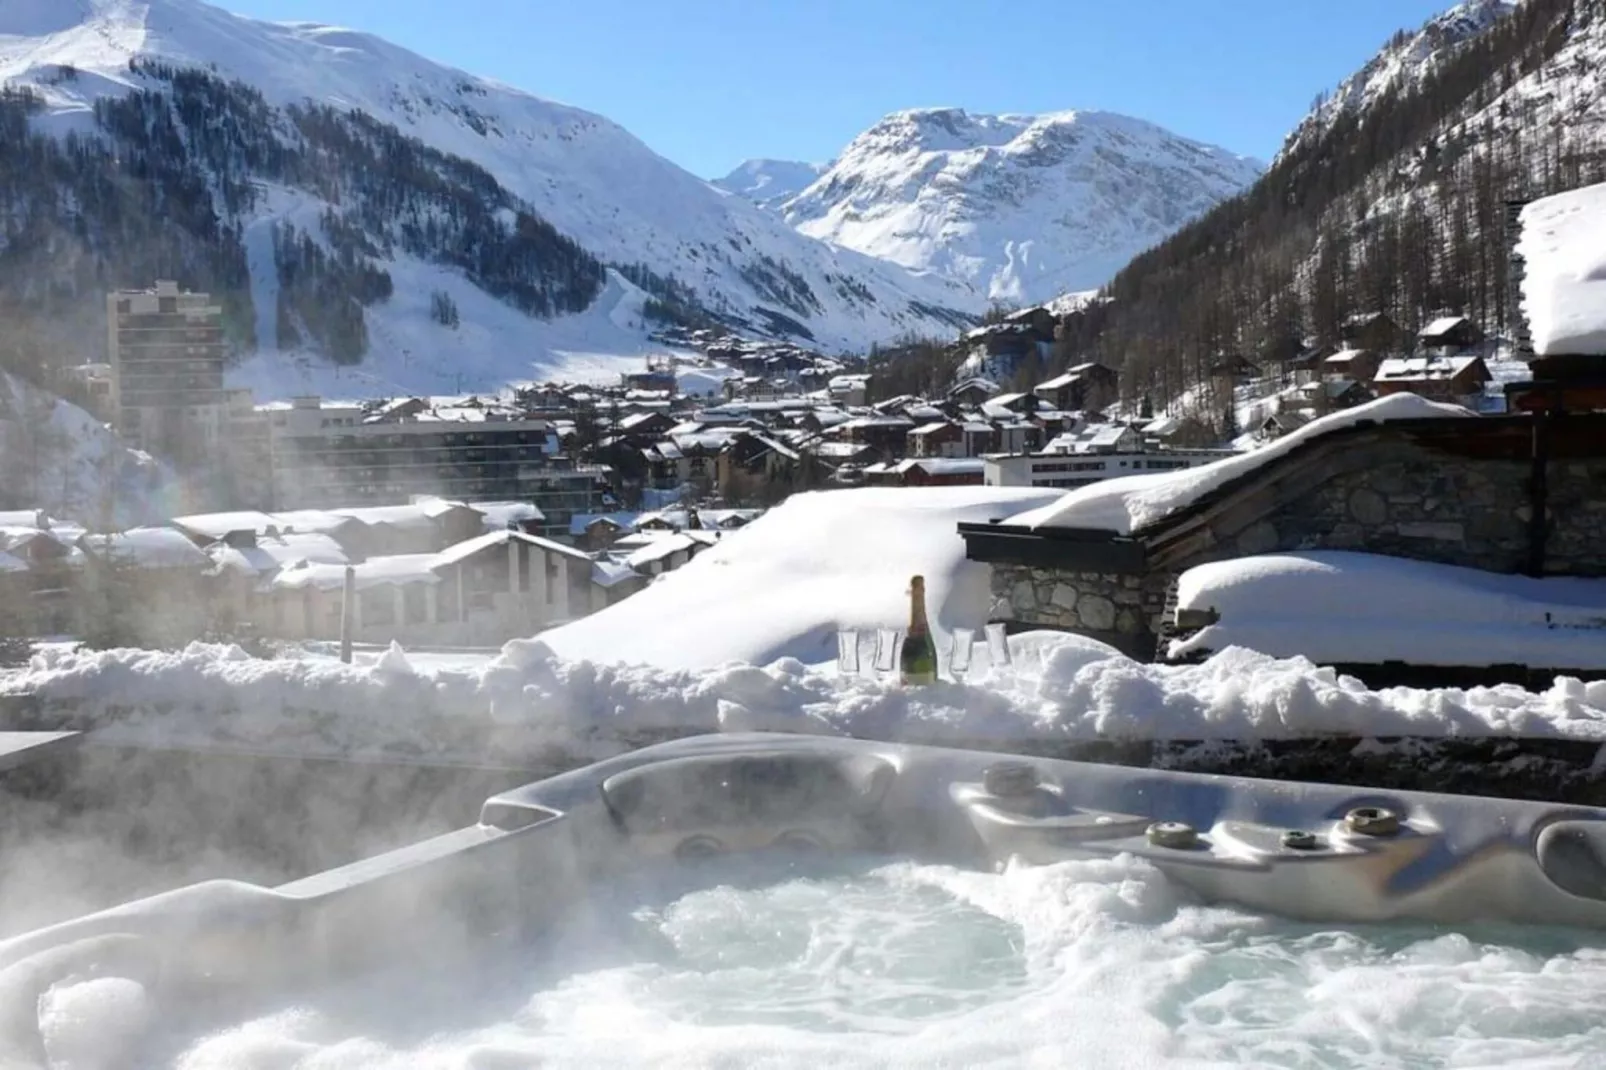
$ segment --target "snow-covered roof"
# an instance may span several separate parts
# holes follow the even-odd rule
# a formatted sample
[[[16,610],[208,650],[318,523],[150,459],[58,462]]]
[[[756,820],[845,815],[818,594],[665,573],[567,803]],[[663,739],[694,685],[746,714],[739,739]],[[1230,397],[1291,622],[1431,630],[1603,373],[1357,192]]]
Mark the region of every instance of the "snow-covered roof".
[[[1322,364],[1338,367],[1351,365],[1356,359],[1368,355],[1366,350],[1350,348],[1341,350],[1325,358]]]
[[[798,460],[800,456],[797,450],[774,437],[757,433],[753,433],[751,438],[776,453],[791,460]]]
[[[26,561],[0,550],[0,573],[6,573],[27,572],[30,567]]]
[[[1010,518],[1009,524],[1030,528],[1090,529],[1127,535],[1181,509],[1232,480],[1247,475],[1317,437],[1364,422],[1383,422],[1429,418],[1476,418],[1461,406],[1434,403],[1410,393],[1395,394],[1320,418],[1260,448],[1194,468],[1119,477],[1070,491],[1054,503]]]
[[[1054,390],[1066,387],[1080,381],[1082,376],[1078,373],[1068,371],[1060,375],[1038,384],[1035,390]]]
[[[1522,307],[1528,322],[1533,350],[1538,355],[1606,355],[1606,182],[1535,200],[1521,209],[1521,235],[1514,251],[1524,260],[1521,289]]]
[[[431,498],[413,502],[403,505],[338,508],[329,512],[370,525],[387,525],[400,528],[419,528],[432,526],[434,520],[455,508],[469,508],[463,503]]]
[[[1163,437],[1173,433],[1182,426],[1182,419],[1174,415],[1166,414],[1155,418],[1141,427],[1141,434]]]
[[[285,526],[281,520],[269,514],[255,511],[236,511],[189,515],[173,518],[171,525],[187,533],[218,539],[237,532],[250,532],[260,535],[271,529],[277,529]]]
[[[498,501],[494,502],[469,502],[469,507],[484,514],[484,524],[489,529],[502,529],[517,523],[539,522],[545,519],[544,513],[533,503],[514,501]]]
[[[621,511],[610,513],[578,513],[571,516],[569,531],[572,536],[582,536],[589,527],[600,522],[612,525],[622,530],[632,530],[638,522],[640,514],[633,512]]]
[[[621,430],[630,430],[662,418],[662,414],[655,411],[645,411],[631,414],[622,418],[618,423]]]
[[[633,551],[624,558],[625,564],[634,569],[640,570],[655,562],[669,557],[678,552],[688,552],[703,544],[681,532],[658,539],[647,545]]]
[[[510,529],[502,529],[454,544],[435,555],[435,566],[439,567],[458,563],[493,546],[504,545],[510,541],[516,541],[567,557],[589,560],[591,556],[573,547],[550,540]]]
[[[129,563],[141,568],[154,569],[210,568],[213,562],[192,540],[173,528],[144,527],[107,535],[87,535],[83,537],[84,548],[91,553]]]
[[[358,591],[385,584],[438,583],[441,577],[433,571],[437,554],[425,553],[373,557],[352,567],[355,585]],[[340,589],[343,585],[346,566],[307,562],[293,564],[280,571],[271,581],[275,588],[298,589],[309,587],[324,591]]]
[[[1481,358],[1474,355],[1431,357],[1388,358],[1380,363],[1373,382],[1400,382],[1437,381],[1452,379],[1476,363],[1481,363]]]
[[[904,416],[898,415],[867,415],[855,417],[840,425],[840,429],[853,430],[878,427],[882,428],[913,427],[915,422]]]
[[[1087,424],[1079,429],[1065,432],[1057,436],[1046,445],[1044,452],[1070,454],[1113,451],[1126,441],[1138,438],[1140,434],[1124,424],[1109,423]]]
[[[592,562],[591,581],[599,586],[609,588],[633,579],[640,579],[642,576],[623,562],[604,559],[599,559]]]
[[[924,436],[933,434],[956,427],[951,422],[944,420],[939,420],[916,427],[908,433],[913,436]]]
[[[357,522],[352,517],[324,510],[310,509],[275,512],[272,517],[279,522],[280,530],[292,530],[298,532],[332,532]]]
[[[1185,571],[1178,581],[1178,609],[1215,610],[1220,620],[1170,648],[1173,656],[1237,645],[1279,657],[1305,656],[1319,663],[1371,664],[1397,660],[1420,665],[1460,666],[1514,663],[1552,669],[1606,669],[1606,645],[1600,641],[1599,621],[1606,612],[1606,579],[1561,577],[1537,578],[1497,574],[1449,565],[1341,550],[1273,554],[1210,563]]]
[[[1467,322],[1466,316],[1455,315],[1436,318],[1420,330],[1419,337],[1436,337],[1444,334]]]
[[[333,565],[344,565],[350,560],[338,541],[323,533],[288,533],[277,537],[258,537],[254,546],[238,548],[219,542],[207,547],[205,551],[218,570],[229,569],[257,576],[268,576],[285,566],[300,561]]]

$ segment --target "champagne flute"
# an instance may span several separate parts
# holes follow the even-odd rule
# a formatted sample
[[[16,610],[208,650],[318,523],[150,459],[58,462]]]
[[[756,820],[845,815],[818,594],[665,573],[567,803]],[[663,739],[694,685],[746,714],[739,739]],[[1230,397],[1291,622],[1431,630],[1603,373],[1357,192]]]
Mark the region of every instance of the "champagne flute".
[[[961,627],[954,629],[950,636],[949,671],[955,681],[962,683],[965,676],[970,671],[975,637],[974,629]]]
[[[860,673],[859,632],[856,628],[840,628],[837,633],[837,664],[839,675],[846,677],[855,677]]]

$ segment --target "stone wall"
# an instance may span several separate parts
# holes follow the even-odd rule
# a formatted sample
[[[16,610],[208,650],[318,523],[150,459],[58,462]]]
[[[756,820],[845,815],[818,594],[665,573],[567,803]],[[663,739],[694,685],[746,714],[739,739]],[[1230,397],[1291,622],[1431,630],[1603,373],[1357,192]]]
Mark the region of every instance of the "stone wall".
[[[1163,610],[1169,579],[1161,577],[1050,570],[1019,565],[993,564],[992,579],[995,601],[1009,605],[1009,617],[1022,624],[1074,631],[1106,642],[1133,656],[1146,658],[1152,655],[1156,630]]]
[[[1218,546],[1183,564],[1184,568],[1210,560],[1270,552],[1317,549],[1361,551],[1509,573],[1525,568],[1528,556],[1529,466],[1525,462],[1469,460],[1400,445],[1386,449],[1368,448],[1354,459],[1355,467],[1289,500],[1237,531],[1217,531]]]
[[[1547,471],[1549,526],[1546,545],[1546,571],[1554,574],[1582,576],[1606,576],[1606,461],[1564,461],[1552,463]]]

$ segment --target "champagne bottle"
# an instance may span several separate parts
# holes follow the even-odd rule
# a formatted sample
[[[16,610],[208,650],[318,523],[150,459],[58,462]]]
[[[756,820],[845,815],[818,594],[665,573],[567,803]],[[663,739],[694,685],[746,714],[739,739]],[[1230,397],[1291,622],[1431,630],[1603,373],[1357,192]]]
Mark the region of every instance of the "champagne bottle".
[[[910,596],[911,600],[909,626],[900,651],[900,676],[904,685],[921,685],[933,683],[937,678],[937,659],[935,645],[930,632],[926,614],[924,580],[922,576],[914,576],[911,582]]]

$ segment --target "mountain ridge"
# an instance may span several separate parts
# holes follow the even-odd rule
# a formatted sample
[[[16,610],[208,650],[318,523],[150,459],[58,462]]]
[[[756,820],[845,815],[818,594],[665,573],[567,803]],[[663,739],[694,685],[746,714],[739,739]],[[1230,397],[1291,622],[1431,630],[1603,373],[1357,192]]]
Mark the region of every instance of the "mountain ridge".
[[[1175,134],[1151,122],[1109,112],[1070,110],[1033,115],[973,113],[959,107],[902,109],[889,114],[853,139],[815,182],[780,206],[788,222],[805,234],[974,286],[991,302],[1029,305],[1102,285],[1134,255],[1251,183],[1263,168],[1259,162]]]
[[[230,121],[255,124],[245,135],[290,154],[303,149],[308,125],[291,114],[310,100],[339,102],[329,122],[351,127],[319,151],[338,153],[353,142],[397,140],[352,118],[359,113],[449,158],[465,160],[501,189],[504,234],[487,239],[513,242],[520,213],[549,227],[598,263],[637,270],[632,281],[752,333],[794,337],[833,352],[863,351],[873,342],[906,333],[944,333],[982,308],[965,288],[798,235],[773,216],[661,159],[623,128],[600,116],[442,66],[367,33],[309,23],[268,23],[236,16],[196,0],[13,0],[0,9],[0,82],[36,93],[41,103],[27,119],[32,130],[107,142],[97,105],[155,91],[176,100],[172,71],[195,71],[260,93],[261,104],[245,101]],[[585,356],[586,338],[562,353],[546,343],[564,317],[534,318],[511,337],[489,337],[477,349],[464,343],[465,332],[432,331],[387,307],[388,297],[365,305],[361,318],[377,321],[365,344],[379,347],[378,335],[402,333],[459,353],[451,360],[510,379],[564,366],[567,352]],[[331,206],[316,190],[290,188],[247,168],[241,180],[281,192],[256,207],[277,220],[279,202],[312,198],[314,210]],[[373,352],[362,357],[381,376],[401,383],[441,377],[414,375],[403,352]],[[124,269],[93,234],[73,254],[99,258],[99,271],[123,286],[152,280],[117,278]],[[213,135],[204,117],[175,112],[174,152]],[[440,250],[432,247],[419,268],[425,285],[458,291],[462,271],[431,262]],[[319,211],[301,211],[297,228],[332,255],[339,255]],[[262,224],[259,216],[219,204],[218,226],[223,237]],[[467,193],[482,179],[438,159],[434,165]],[[214,185],[218,160],[195,160],[186,181]],[[488,348],[534,351],[536,360],[502,362]],[[246,258],[253,279],[241,292],[262,292],[259,252]],[[630,330],[640,351],[646,349],[649,323]],[[121,146],[144,144],[137,132],[125,132]],[[59,237],[74,224],[63,216],[53,221]],[[317,347],[295,351],[316,366]],[[586,288],[600,294],[600,276]]]

